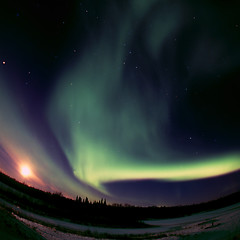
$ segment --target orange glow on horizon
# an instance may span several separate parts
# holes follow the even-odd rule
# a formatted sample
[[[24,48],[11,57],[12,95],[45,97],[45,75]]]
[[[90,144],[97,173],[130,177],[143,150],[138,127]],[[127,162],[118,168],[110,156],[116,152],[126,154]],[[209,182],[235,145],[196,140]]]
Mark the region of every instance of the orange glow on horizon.
[[[23,165],[22,167],[21,165],[21,171],[20,171],[22,176],[26,178],[31,176],[32,174],[31,170],[27,165]]]

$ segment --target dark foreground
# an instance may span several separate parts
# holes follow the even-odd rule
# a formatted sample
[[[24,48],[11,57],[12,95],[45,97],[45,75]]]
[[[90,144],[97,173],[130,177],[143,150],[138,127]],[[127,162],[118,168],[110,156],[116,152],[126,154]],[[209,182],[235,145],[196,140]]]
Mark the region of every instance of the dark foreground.
[[[3,200],[0,200],[1,208],[1,222],[0,235],[1,239],[38,239],[59,240],[57,239],[76,240],[105,239],[162,239],[166,240],[195,239],[203,240],[207,239],[232,240],[240,239],[240,203],[220,209],[212,211],[200,213],[189,216],[179,218],[152,220],[146,223],[153,227],[147,228],[107,228],[81,225],[62,220],[45,217],[26,211]]]
[[[28,186],[17,181],[0,172],[0,204],[1,208],[0,225],[0,239],[42,239],[42,237],[53,240],[60,239],[76,240],[83,239],[93,239],[97,238],[104,239],[209,239],[228,239],[233,240],[240,239],[240,191],[217,200],[199,204],[186,206],[166,207],[142,207],[115,205],[108,205],[104,199],[94,202],[90,202],[87,198],[83,199],[79,196],[74,200],[65,197],[60,193],[51,193],[42,191]]]
[[[5,240],[43,240],[44,238],[39,234],[35,231],[28,227],[24,224],[16,219],[11,213],[1,206],[0,207],[0,239]]]
[[[204,203],[186,206],[166,207],[137,207],[133,206],[111,205],[107,204],[106,200],[102,199],[99,201],[91,202],[86,198],[77,197],[75,200],[64,197],[61,193],[51,193],[42,191],[28,186],[17,181],[2,173],[0,173],[0,197],[9,203],[10,203],[28,211],[39,215],[62,219],[79,224],[91,226],[96,226],[118,228],[147,228],[152,227],[144,220],[159,219],[178,218],[206,211],[210,211],[226,207],[240,202],[240,192],[238,192],[217,200]]]

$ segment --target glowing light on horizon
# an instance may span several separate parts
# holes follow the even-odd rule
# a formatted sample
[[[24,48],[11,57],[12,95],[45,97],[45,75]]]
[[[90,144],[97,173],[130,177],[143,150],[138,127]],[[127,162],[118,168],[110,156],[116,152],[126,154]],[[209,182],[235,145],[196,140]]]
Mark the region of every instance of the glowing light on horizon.
[[[31,176],[32,174],[32,172],[30,168],[28,167],[30,166],[24,165],[22,166],[21,167],[21,175],[26,178]]]
[[[238,132],[238,117],[233,100],[238,96],[234,91],[237,63],[236,50],[237,44],[229,45],[236,36],[229,36],[210,24],[207,18],[199,18],[197,27],[202,31],[188,30],[190,45],[181,40],[187,28],[196,28],[187,12],[193,8],[186,4],[152,0],[146,1],[132,0],[122,12],[115,3],[103,5],[105,20],[111,22],[111,29],[100,21],[97,25],[87,21],[79,14],[69,33],[74,39],[74,46],[69,46],[70,51],[66,54],[73,54],[73,60],[59,65],[59,61],[54,61],[54,65],[44,64],[32,69],[25,68],[13,75],[8,65],[12,65],[7,56],[1,60],[0,64],[4,70],[0,75],[0,166],[13,177],[45,191],[58,191],[70,196],[82,195],[94,199],[102,198],[102,193],[113,196],[115,201],[126,196],[127,201],[142,191],[150,192],[146,196],[150,201],[156,201],[154,192],[146,188],[147,184],[143,183],[143,189],[137,188],[133,194],[128,189],[124,192],[124,181],[132,182],[153,180],[157,182],[172,182],[193,181],[221,176],[240,170],[240,154]],[[39,79],[23,86],[21,80],[27,77],[30,81],[32,77]],[[221,58],[225,57],[226,51],[231,59],[217,64]],[[89,30],[82,35],[82,23]],[[169,194],[177,196],[178,191],[169,190]],[[206,58],[207,51],[213,51],[211,58]],[[201,7],[199,13],[205,14],[205,7]],[[226,92],[232,96],[225,96],[225,90],[234,90]],[[240,184],[234,182],[232,189]],[[31,59],[31,50],[26,58]],[[221,17],[216,11],[213,16]],[[212,11],[212,6],[206,4]],[[155,183],[150,186],[155,188]]]

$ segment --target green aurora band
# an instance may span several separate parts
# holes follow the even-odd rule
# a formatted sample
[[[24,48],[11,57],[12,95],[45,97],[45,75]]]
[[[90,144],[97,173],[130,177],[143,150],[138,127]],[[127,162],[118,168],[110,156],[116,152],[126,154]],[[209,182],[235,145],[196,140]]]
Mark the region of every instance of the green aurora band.
[[[156,110],[157,126],[155,121],[146,120],[141,102],[141,98],[137,96],[128,89],[121,89],[121,82],[124,77],[123,70],[127,52],[122,43],[132,41],[127,33],[130,29],[134,32],[137,27],[130,22],[136,22],[142,18],[150,5],[143,1],[147,6],[139,6],[140,1],[132,1],[131,14],[126,12],[121,24],[116,19],[112,19],[112,29],[106,29],[95,40],[91,39],[91,47],[87,47],[78,62],[63,72],[48,110],[49,122],[69,162],[76,177],[106,194],[103,184],[107,182],[123,180],[149,179],[174,181],[199,179],[221,175],[240,169],[240,154],[237,152],[224,155],[188,160],[184,159],[181,155],[177,158],[175,154],[169,154],[164,143],[164,133],[161,137],[163,142],[158,142],[158,147],[153,144],[157,138],[156,131],[159,126],[163,129],[169,118],[169,103],[163,98],[159,100],[159,104]],[[159,21],[154,21],[154,16],[148,21],[152,22],[152,27],[146,35],[146,44],[152,57],[161,50],[161,44],[174,27],[181,13],[169,12],[163,15],[164,24],[161,31],[158,35]],[[137,146],[145,152],[144,156],[137,156],[133,151]]]
[[[151,89],[145,89],[145,95],[141,96],[128,87],[123,86],[122,82],[129,82],[131,77],[126,74],[129,53],[125,45],[131,46],[136,32],[143,29],[143,37],[142,41],[152,59],[157,59],[157,55],[164,49],[164,42],[180,23],[184,15],[183,9],[176,0],[172,5],[167,1],[163,1],[169,7],[163,8],[159,21],[159,11],[153,11],[154,4],[162,1],[147,1],[131,0],[123,13],[117,8],[111,8],[109,15],[111,25],[104,26],[97,33],[91,32],[85,47],[78,59],[61,72],[51,87],[53,91],[46,102],[46,116],[52,130],[61,148],[56,150],[63,151],[71,167],[72,172],[80,181],[70,178],[66,170],[61,168],[57,158],[60,154],[55,154],[50,149],[49,142],[42,138],[31,121],[28,110],[21,99],[11,87],[10,80],[1,72],[0,79],[0,149],[1,153],[0,166],[3,169],[8,167],[8,174],[36,187],[49,191],[61,191],[75,197],[77,193],[95,200],[100,194],[87,186],[89,185],[105,194],[109,194],[104,187],[105,183],[127,180],[161,180],[172,181],[200,179],[217,176],[235,171],[240,169],[240,152],[229,152],[223,155],[187,158],[184,154],[169,148],[166,143],[164,130],[170,119],[170,101],[160,94],[157,104],[151,106],[151,117],[146,117],[146,104],[151,96]],[[221,73],[227,72],[228,68],[238,64],[237,50],[221,49],[222,45],[216,41],[205,42],[201,38],[193,48],[190,55],[193,70],[190,77],[194,79],[194,74],[209,75],[209,64],[212,72],[217,72],[217,65],[211,64],[218,61],[220,50],[227,52],[235,61],[221,65]],[[19,172],[20,164],[29,164],[36,178],[27,180],[22,178]],[[171,93],[170,79],[163,79],[161,85]],[[205,15],[212,14],[210,7],[202,11]],[[214,53],[208,62],[207,58],[211,47]],[[136,71],[141,71],[141,62],[135,62],[140,67]],[[142,28],[141,23],[152,27]],[[207,21],[206,26],[212,24]],[[201,55],[199,59],[195,55]]]

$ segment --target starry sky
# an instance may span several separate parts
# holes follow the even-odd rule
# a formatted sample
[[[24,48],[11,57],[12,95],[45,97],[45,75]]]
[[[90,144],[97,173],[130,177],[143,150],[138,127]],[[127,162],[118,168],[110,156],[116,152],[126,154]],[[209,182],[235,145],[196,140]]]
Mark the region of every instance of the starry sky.
[[[170,205],[188,204],[211,200],[240,190],[240,60],[240,28],[239,1],[143,0],[85,0],[71,1],[10,0],[1,3],[0,14],[0,169],[18,180],[46,191],[60,191],[66,196],[75,198],[76,195],[87,196],[92,200],[104,197],[110,202],[126,203],[138,205]],[[18,169],[27,164],[31,169],[31,176],[24,178]]]

